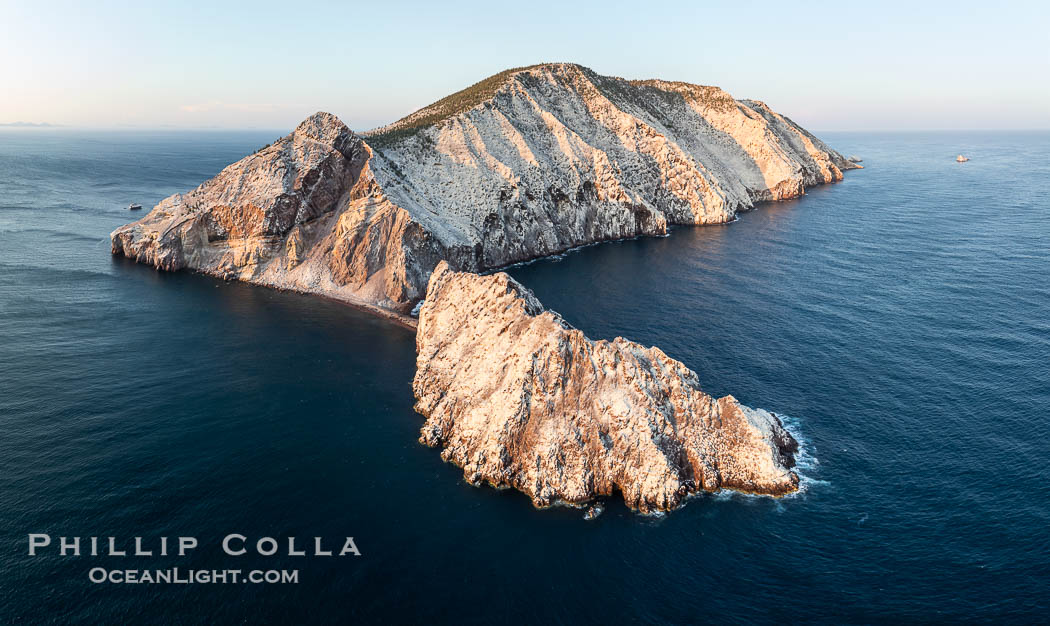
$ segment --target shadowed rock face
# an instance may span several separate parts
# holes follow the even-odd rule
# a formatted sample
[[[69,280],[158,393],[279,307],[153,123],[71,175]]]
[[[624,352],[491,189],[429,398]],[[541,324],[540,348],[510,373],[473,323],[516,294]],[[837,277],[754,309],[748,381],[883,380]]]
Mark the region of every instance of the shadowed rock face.
[[[663,81],[632,81],[602,76],[573,64],[548,64],[506,72],[360,138],[333,115],[318,112],[272,146],[231,165],[193,191],[164,199],[147,217],[112,232],[112,251],[165,270],[189,269],[265,285],[321,294],[368,307],[406,314],[424,295],[429,274],[441,259],[460,270],[482,271],[597,241],[666,233],[668,224],[724,223],[759,201],[796,197],[808,186],[842,179],[842,170],[857,167],[786,118],[755,101],[737,101],[718,88]]]
[[[257,265],[260,248],[279,243],[294,227],[307,223],[333,210],[337,201],[354,181],[367,156],[367,151],[360,139],[330,114],[318,114],[303,122],[295,131],[275,144],[228,167],[219,175],[192,191],[167,198],[142,220],[119,229],[112,234],[114,251],[170,271],[186,267],[236,274],[247,265]]]
[[[561,502],[579,505],[619,490],[628,506],[643,512],[675,509],[689,493],[727,489],[778,496],[798,489],[798,476],[790,470],[799,446],[774,415],[739,404],[731,395],[716,400],[701,390],[696,374],[661,351],[618,338],[613,341],[592,341],[541,304],[530,291],[503,273],[486,276],[455,272],[444,262],[432,273],[417,332],[417,370],[413,385],[417,410],[427,418],[419,440],[442,449],[442,458],[462,467],[469,482],[513,487],[529,495],[537,507]]]

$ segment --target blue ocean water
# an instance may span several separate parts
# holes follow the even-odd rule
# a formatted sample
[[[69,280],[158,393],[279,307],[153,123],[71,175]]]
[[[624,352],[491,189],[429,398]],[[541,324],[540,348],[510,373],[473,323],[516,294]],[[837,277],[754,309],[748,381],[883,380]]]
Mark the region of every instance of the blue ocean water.
[[[707,391],[778,412],[804,442],[803,493],[785,499],[708,495],[665,517],[641,517],[615,503],[594,523],[570,509],[535,510],[520,493],[473,488],[416,439],[423,419],[411,410],[415,341],[410,331],[333,302],[189,274],[164,274],[109,255],[108,232],[136,216],[121,208],[133,200],[149,207],[170,193],[185,191],[280,132],[104,133],[37,129],[0,133],[0,622],[413,621],[471,623],[514,621],[577,622],[1043,620],[1050,605],[1050,315],[1050,133],[821,134],[838,150],[863,156],[865,168],[794,201],[763,206],[725,227],[677,228],[669,237],[598,245],[510,270],[548,305],[594,338],[622,336],[661,348],[697,371]],[[95,568],[295,568],[298,585],[118,585],[90,583],[87,571]],[[90,537],[198,537],[200,547],[184,558],[28,556],[27,533]],[[353,535],[361,557],[227,556],[217,546],[229,532],[258,537],[326,537],[336,548]]]

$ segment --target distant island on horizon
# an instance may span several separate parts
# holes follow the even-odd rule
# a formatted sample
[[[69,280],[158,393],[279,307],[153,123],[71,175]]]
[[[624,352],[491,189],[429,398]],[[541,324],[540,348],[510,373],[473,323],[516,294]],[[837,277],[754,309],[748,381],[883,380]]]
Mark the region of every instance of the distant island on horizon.
[[[32,128],[44,128],[61,127],[61,125],[44,122],[31,122],[18,121],[14,122],[0,123],[0,127]]]

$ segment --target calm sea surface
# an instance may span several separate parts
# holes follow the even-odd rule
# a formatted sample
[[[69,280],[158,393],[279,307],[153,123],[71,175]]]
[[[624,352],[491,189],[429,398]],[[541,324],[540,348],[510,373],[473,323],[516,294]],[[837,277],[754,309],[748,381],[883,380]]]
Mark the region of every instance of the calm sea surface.
[[[862,155],[866,169],[791,202],[763,206],[728,226],[676,229],[671,236],[596,246],[511,270],[547,304],[596,339],[622,336],[659,347],[697,371],[707,391],[783,414],[804,445],[803,494],[779,500],[731,495],[702,496],[665,518],[643,518],[614,503],[595,523],[568,509],[536,511],[520,493],[472,488],[433,450],[416,443],[422,418],[413,412],[414,339],[411,332],[330,301],[182,273],[166,274],[109,256],[108,232],[137,216],[121,208],[133,200],[149,207],[171,193],[187,190],[281,133],[90,133],[67,130],[0,131],[0,621],[205,622],[243,620],[502,622],[827,621],[1046,619],[1050,591],[1050,133],[823,134],[840,151]],[[298,585],[92,585],[87,571],[95,568],[299,569]],[[27,556],[27,533],[120,539],[195,536],[201,545],[185,558]],[[354,539],[362,557],[224,556],[218,544],[229,532],[258,537]]]

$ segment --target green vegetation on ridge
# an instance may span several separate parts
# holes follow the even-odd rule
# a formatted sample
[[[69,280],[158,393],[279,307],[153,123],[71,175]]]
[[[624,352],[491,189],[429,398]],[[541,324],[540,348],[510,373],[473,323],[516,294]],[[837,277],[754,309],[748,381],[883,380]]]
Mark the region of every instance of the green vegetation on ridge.
[[[451,117],[469,110],[493,96],[512,74],[537,67],[544,64],[535,64],[506,70],[484,79],[462,90],[452,94],[409,115],[387,126],[365,134],[370,144],[384,145],[414,134],[423,129],[434,125]]]

